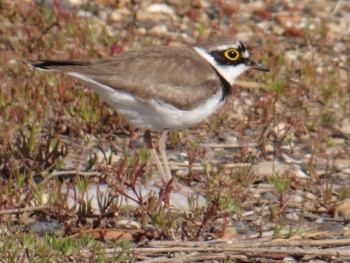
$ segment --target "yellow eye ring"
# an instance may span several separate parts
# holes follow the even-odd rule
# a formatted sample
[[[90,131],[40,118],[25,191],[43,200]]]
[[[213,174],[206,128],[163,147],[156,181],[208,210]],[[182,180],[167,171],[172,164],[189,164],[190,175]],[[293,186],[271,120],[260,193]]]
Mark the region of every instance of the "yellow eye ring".
[[[239,57],[239,52],[235,49],[229,49],[224,52],[224,56],[229,60],[234,61],[238,59]]]

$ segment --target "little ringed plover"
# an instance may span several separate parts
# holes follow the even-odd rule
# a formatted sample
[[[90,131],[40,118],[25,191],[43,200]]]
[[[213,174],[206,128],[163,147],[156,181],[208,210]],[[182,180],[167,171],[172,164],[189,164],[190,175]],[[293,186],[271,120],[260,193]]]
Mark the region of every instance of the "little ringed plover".
[[[81,60],[77,61],[65,60],[27,60],[28,64],[39,69],[60,72],[81,80],[95,92],[99,95],[101,99],[111,105],[130,125],[145,129],[145,140],[164,182],[168,183],[172,178],[165,152],[165,143],[167,132],[179,130],[196,125],[211,115],[223,105],[236,78],[249,68],[265,71],[269,71],[267,68],[251,60],[249,52],[241,42],[231,37],[223,36],[215,36],[200,42],[194,47],[183,48],[167,46],[158,46],[143,48],[137,51],[127,51],[112,57],[96,60]],[[158,131],[162,132],[158,143],[165,170],[165,172],[152,145],[149,131]]]

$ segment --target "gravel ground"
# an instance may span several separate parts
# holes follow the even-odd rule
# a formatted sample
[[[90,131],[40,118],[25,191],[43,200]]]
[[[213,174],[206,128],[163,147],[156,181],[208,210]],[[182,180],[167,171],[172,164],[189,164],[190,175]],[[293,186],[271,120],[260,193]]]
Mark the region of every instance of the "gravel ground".
[[[92,199],[93,215],[102,217],[97,228],[88,220],[79,226],[79,233],[86,233],[107,243],[123,238],[133,243],[133,261],[156,262],[299,262],[350,262],[349,244],[350,184],[350,98],[349,63],[350,41],[350,2],[346,1],[183,1],[179,0],[159,1],[115,1],[109,0],[91,1],[87,4],[68,0],[60,2],[61,21],[48,29],[45,35],[60,34],[70,26],[65,19],[76,19],[78,28],[88,19],[93,49],[76,49],[76,39],[67,35],[64,51],[28,45],[27,58],[82,58],[105,56],[150,45],[191,45],[214,34],[233,35],[251,48],[253,59],[270,68],[270,73],[247,72],[232,89],[232,95],[226,105],[213,116],[196,127],[171,135],[167,142],[167,154],[175,181],[186,185],[196,193],[197,199],[191,203],[177,195],[175,188],[170,195],[166,187],[157,185],[157,172],[150,162],[138,172],[125,167],[126,150],[134,157],[144,145],[140,130],[130,128],[104,104],[108,116],[115,119],[110,129],[102,128],[110,124],[106,117],[94,126],[53,111],[45,115],[40,136],[46,137],[53,129],[67,151],[60,169],[45,174],[37,171],[37,184],[48,183],[46,196],[55,188],[53,178],[72,178],[78,173],[94,183],[85,195]],[[157,208],[175,217],[174,221],[161,229],[149,210],[150,217],[145,222],[137,193],[139,189],[149,202],[156,195],[163,198],[162,193],[169,194],[171,209],[166,205]],[[120,204],[128,205],[128,209],[111,210],[112,217],[102,215],[97,195],[101,191],[119,197]],[[0,48],[5,57],[6,67],[10,68],[13,61],[21,60],[8,43],[16,44],[22,36],[3,36]],[[88,95],[92,94],[79,84],[64,78],[66,87],[76,86]],[[132,190],[132,179],[121,180],[125,174],[139,177],[136,190]],[[72,207],[81,201],[73,191],[68,203]],[[113,40],[114,45],[101,44],[100,35]],[[58,10],[54,1],[45,1],[49,10]],[[2,128],[8,123],[6,115],[0,115]],[[83,254],[87,261],[92,253],[86,248]],[[38,74],[31,73],[28,81],[33,83]],[[78,233],[63,227],[65,235]],[[34,26],[25,21],[27,31]],[[60,193],[68,193],[69,183]],[[28,10],[33,3],[25,1]],[[47,86],[48,78],[40,83]],[[230,204],[223,205],[223,200],[229,200]],[[106,249],[106,256],[114,251]],[[4,22],[4,28],[12,27]],[[91,158],[97,158],[92,166]],[[4,210],[18,207],[3,207]]]

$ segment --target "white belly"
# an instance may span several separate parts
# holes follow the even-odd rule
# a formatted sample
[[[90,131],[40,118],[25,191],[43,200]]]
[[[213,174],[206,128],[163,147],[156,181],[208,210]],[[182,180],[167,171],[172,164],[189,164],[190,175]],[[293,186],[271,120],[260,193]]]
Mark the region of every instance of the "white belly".
[[[196,108],[195,109],[186,111],[180,110],[170,104],[159,102],[152,100],[148,102],[139,101],[129,94],[124,92],[118,91],[107,86],[85,77],[72,71],[69,75],[80,79],[95,92],[99,95],[101,99],[111,105],[130,125],[154,131],[162,131],[166,129],[171,131],[184,129],[196,125],[214,113],[219,108],[223,105],[222,94],[221,90],[205,101]]]
[[[130,104],[124,106],[120,104],[115,100],[111,104],[117,112],[119,112],[125,119],[129,123],[134,126],[155,131],[160,131],[167,129],[171,131],[176,130],[180,130],[197,125],[199,123],[214,113],[224,103],[220,100],[221,96],[221,92],[216,94],[193,110],[186,111],[180,110],[169,104],[161,104],[153,100],[148,103],[138,101],[129,95],[125,94],[130,97]],[[115,98],[118,99],[120,94],[115,94]]]

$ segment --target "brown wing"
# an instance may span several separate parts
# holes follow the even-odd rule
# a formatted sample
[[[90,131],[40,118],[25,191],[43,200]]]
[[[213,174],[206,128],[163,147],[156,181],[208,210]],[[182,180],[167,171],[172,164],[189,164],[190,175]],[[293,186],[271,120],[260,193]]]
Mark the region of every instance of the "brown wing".
[[[172,104],[178,108],[184,110],[189,110],[199,105],[201,102],[217,92],[221,84],[214,70],[201,56],[191,49],[171,47],[152,47],[134,51],[125,52],[116,56],[94,61],[28,61],[34,66],[39,68],[59,71],[64,73],[73,72],[83,75],[96,81],[115,89],[132,94],[140,100],[145,101],[152,99],[159,101],[161,103],[167,103]]]

